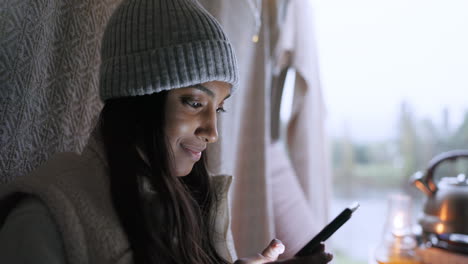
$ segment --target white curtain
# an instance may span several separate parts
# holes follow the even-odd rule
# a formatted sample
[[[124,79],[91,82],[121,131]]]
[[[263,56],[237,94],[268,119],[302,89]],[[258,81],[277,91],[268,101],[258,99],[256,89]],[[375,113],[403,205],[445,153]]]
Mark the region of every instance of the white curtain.
[[[328,150],[328,139],[325,131],[326,113],[321,87],[314,27],[314,14],[311,0],[292,0],[290,4],[276,56],[283,57],[289,51],[290,56],[289,61],[290,65],[296,69],[297,75],[294,93],[292,116],[288,131],[288,147],[292,162],[300,183],[311,206],[312,214],[317,224],[322,226],[327,223],[331,189],[330,157]]]
[[[287,250],[284,255],[291,256],[305,244],[319,228],[326,224],[328,217],[328,210],[330,182],[324,125],[324,109],[321,92],[313,32],[313,15],[309,0],[278,1],[262,1],[262,23],[258,44],[250,41],[255,33],[255,17],[246,0],[206,0],[201,2],[220,20],[234,44],[237,52],[241,74],[241,81],[239,89],[228,103],[228,113],[221,122],[221,141],[210,149],[210,161],[213,173],[225,173],[234,175],[234,183],[231,195],[232,213],[232,229],[236,248],[239,256],[253,255],[261,251],[273,237],[277,237],[286,244]],[[287,149],[272,141],[270,135],[271,113],[271,102],[278,93],[272,91],[275,69],[287,66],[283,61],[296,68],[299,76],[295,89],[293,113],[288,132],[289,139]],[[282,13],[285,4],[290,4],[285,18]],[[291,54],[289,60],[281,60],[287,54]]]

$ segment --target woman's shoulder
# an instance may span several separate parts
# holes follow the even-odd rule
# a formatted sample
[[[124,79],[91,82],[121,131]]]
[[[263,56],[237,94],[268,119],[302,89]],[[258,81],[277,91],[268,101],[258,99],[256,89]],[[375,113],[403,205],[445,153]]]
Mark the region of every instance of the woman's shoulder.
[[[107,185],[107,165],[104,158],[100,154],[99,147],[88,144],[81,153],[71,152],[62,152],[54,154],[43,163],[27,174],[19,177],[5,184],[0,185],[0,202],[13,193],[17,192],[34,194],[43,197],[44,193],[50,194],[60,192],[66,194],[80,192],[95,188],[98,183]],[[27,204],[37,204],[28,199]]]
[[[26,232],[36,233],[37,231],[50,230],[50,226],[56,227],[56,225],[46,205],[38,198],[32,195],[27,195],[17,201],[15,206],[11,209],[4,221],[0,231],[0,235],[4,235],[10,231],[15,231],[16,235],[23,234]],[[44,230],[43,227],[47,227]]]
[[[87,144],[81,152],[60,152],[52,155],[42,164],[26,175],[17,178],[17,180],[21,181],[26,178],[28,182],[32,178],[36,179],[32,181],[42,181],[48,179],[54,180],[57,179],[62,179],[66,175],[86,175],[99,173],[100,174],[104,174],[107,167],[107,164],[103,145],[99,138],[95,135],[97,132],[90,136]],[[77,178],[83,178],[81,176]]]
[[[0,230],[0,263],[65,263],[64,251],[59,231],[47,207],[40,199],[33,196],[26,196],[18,201],[6,218]],[[24,252],[24,254],[19,254],[19,252]]]
[[[48,215],[48,210],[46,206],[40,199],[30,195],[24,197],[18,201],[16,206],[10,213],[8,218],[23,217],[24,215],[28,216],[29,215]]]

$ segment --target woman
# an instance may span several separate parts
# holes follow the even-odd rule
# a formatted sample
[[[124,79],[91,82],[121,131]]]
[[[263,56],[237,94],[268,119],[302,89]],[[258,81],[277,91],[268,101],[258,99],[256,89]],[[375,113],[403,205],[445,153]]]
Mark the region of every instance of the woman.
[[[226,243],[228,222],[226,200],[230,178],[221,176],[209,177],[205,164],[205,150],[207,145],[217,141],[217,115],[224,111],[223,104],[236,87],[238,76],[236,61],[232,47],[217,21],[194,0],[125,0],[117,9],[109,20],[102,42],[100,82],[100,96],[105,103],[98,124],[82,154],[66,153],[57,154],[30,175],[21,178],[1,190],[0,219],[2,226],[0,233],[0,263],[11,263],[230,263],[232,256]],[[274,262],[284,249],[280,241],[275,240],[258,256],[236,260],[236,263],[261,263]],[[331,256],[322,250],[314,256],[287,260],[283,263],[325,263],[331,260]]]

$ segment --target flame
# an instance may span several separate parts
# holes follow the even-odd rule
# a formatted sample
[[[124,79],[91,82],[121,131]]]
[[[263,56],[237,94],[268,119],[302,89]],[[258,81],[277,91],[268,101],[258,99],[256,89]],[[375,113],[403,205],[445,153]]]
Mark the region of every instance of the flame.
[[[399,212],[394,216],[393,223],[393,228],[398,231],[404,228],[405,226],[404,218],[404,214],[403,212]]]
[[[443,224],[442,223],[438,223],[435,227],[436,232],[437,234],[441,234],[444,232],[444,228],[445,229]]]

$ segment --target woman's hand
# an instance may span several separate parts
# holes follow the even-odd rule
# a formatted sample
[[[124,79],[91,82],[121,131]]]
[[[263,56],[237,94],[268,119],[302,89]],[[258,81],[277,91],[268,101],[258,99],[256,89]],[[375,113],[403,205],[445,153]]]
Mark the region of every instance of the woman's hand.
[[[277,239],[273,239],[268,246],[262,253],[257,255],[257,256],[246,258],[242,258],[233,263],[236,264],[256,264],[271,263],[277,260],[279,255],[283,253],[285,249],[285,247],[281,241]]]
[[[333,255],[329,253],[325,252],[325,248],[324,244],[321,244],[318,251],[314,254],[309,256],[301,257],[295,257],[281,261],[274,262],[272,263],[291,264],[325,264],[329,262],[333,259]]]
[[[270,242],[268,247],[260,254],[254,257],[238,259],[234,264],[262,264],[266,263],[299,264],[324,264],[330,262],[333,258],[332,254],[324,252],[325,247],[322,243],[320,247],[316,254],[310,256],[302,257],[296,257],[280,261],[277,261],[279,255],[283,253],[285,249],[285,247],[280,240],[275,239]]]

